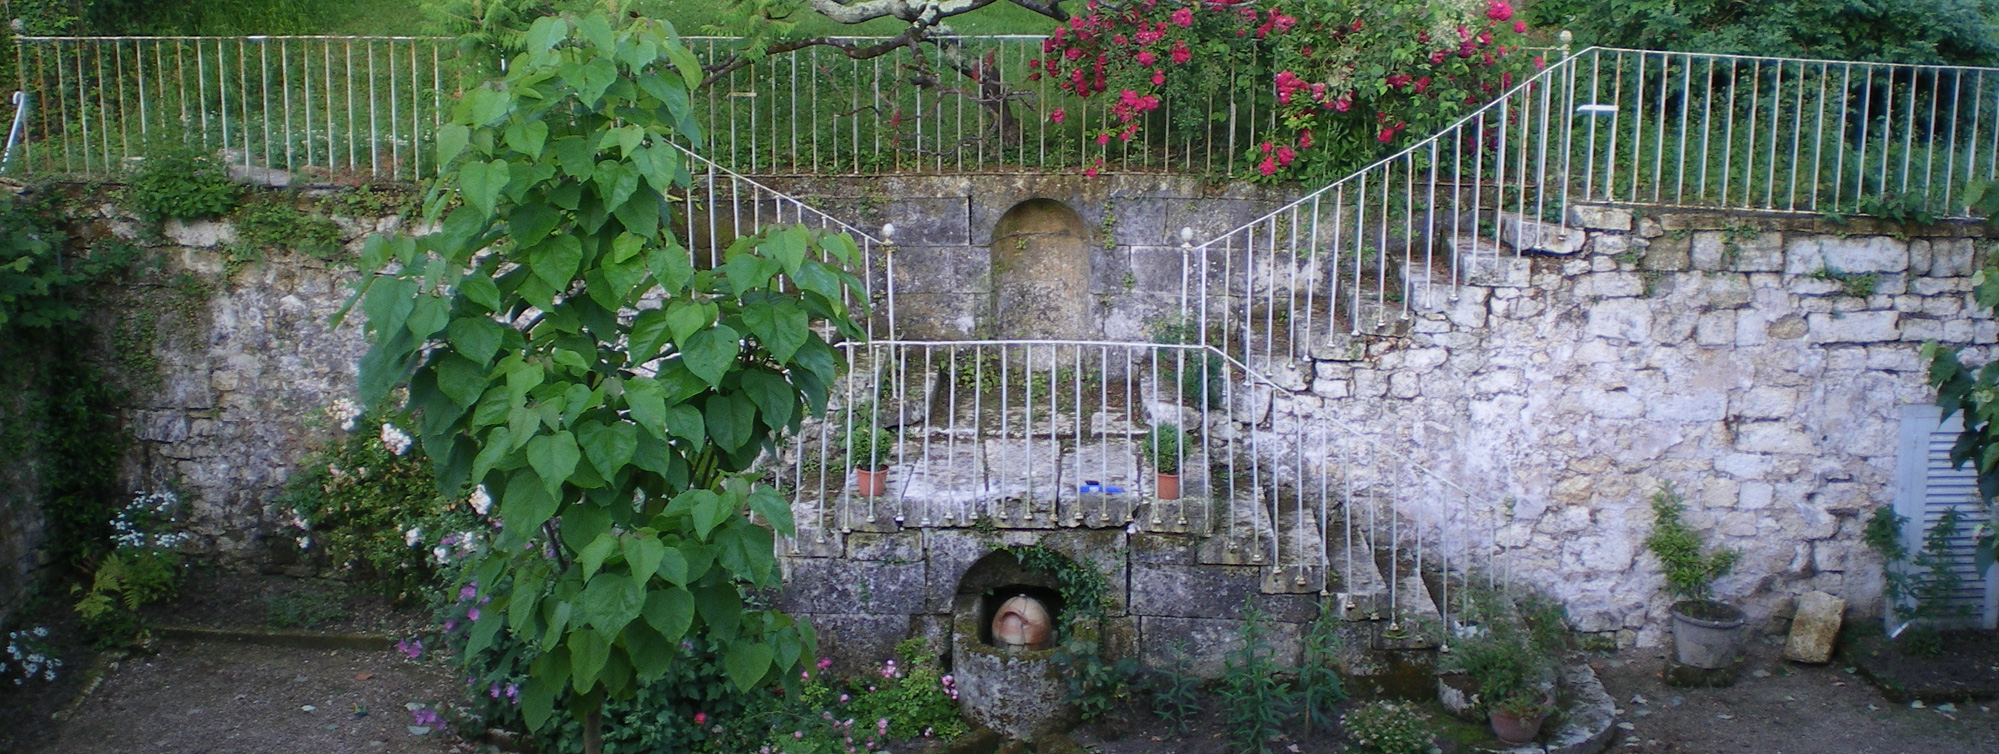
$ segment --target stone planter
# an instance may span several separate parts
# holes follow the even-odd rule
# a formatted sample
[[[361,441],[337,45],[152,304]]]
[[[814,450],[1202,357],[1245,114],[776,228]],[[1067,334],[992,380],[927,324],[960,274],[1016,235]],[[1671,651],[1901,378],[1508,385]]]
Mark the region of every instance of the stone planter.
[[[885,494],[888,480],[888,467],[877,469],[855,469],[856,483],[856,494],[863,497],[877,497]]]
[[[1156,473],[1155,478],[1155,487],[1158,499],[1166,501],[1181,499],[1179,474]]]
[[[1745,614],[1731,605],[1708,601],[1689,600],[1675,604],[1672,609],[1675,658],[1679,664],[1702,669],[1721,669],[1731,666],[1739,656],[1744,639]]]
[[[1055,649],[1032,650],[995,646],[982,638],[978,594],[960,595],[954,614],[952,638],[952,666],[962,714],[976,725],[987,727],[1007,739],[1034,742],[1068,730],[1079,720],[1077,711],[1068,701],[1068,686],[1061,667],[1054,661]]]

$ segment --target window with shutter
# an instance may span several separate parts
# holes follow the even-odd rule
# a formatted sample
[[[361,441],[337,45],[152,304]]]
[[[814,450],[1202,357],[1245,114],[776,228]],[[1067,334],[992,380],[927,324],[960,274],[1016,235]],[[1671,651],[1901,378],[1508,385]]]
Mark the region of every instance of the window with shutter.
[[[1902,531],[1903,544],[1912,557],[1923,549],[1925,536],[1948,510],[1956,509],[1960,518],[1957,536],[1951,540],[1949,566],[1962,579],[1949,602],[1963,618],[1938,625],[1942,627],[1981,627],[1989,630],[1999,624],[1999,566],[1985,577],[1978,573],[1973,560],[1973,531],[1988,515],[1977,498],[1976,473],[1968,462],[1964,468],[1953,468],[1948,455],[1962,429],[1961,416],[1954,416],[1947,422],[1939,422],[1940,409],[1932,405],[1904,406],[1901,418],[1894,510],[1907,520]],[[1891,609],[1885,618],[1890,635],[1898,633],[1904,625]],[[1905,562],[1899,566],[1914,579],[1924,576]]]

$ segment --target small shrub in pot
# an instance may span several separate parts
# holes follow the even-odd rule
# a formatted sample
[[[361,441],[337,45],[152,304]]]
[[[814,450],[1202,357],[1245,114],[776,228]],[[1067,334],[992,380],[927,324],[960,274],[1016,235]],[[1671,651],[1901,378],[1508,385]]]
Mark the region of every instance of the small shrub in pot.
[[[1669,483],[1654,494],[1651,503],[1656,518],[1644,545],[1659,560],[1666,579],[1668,592],[1678,600],[1672,609],[1676,660],[1682,665],[1716,670],[1730,666],[1740,652],[1745,615],[1737,608],[1711,599],[1713,582],[1731,572],[1739,558],[1739,552],[1726,549],[1708,550],[1699,532],[1686,523],[1684,498]]]

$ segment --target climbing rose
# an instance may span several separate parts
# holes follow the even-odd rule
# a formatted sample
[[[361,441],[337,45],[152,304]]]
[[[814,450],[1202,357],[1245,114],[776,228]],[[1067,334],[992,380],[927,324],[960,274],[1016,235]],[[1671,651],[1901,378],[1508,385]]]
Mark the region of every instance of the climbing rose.
[[[1191,27],[1193,16],[1191,10],[1186,8],[1182,8],[1173,12],[1170,17],[1171,22],[1183,28],[1187,28]]]
[[[1176,42],[1175,46],[1171,51],[1171,58],[1175,64],[1183,64],[1188,63],[1191,59],[1191,51],[1186,45],[1184,41]]]
[[[1391,142],[1396,130],[1392,127],[1385,127],[1377,134],[1378,141],[1385,144]]]
[[[1524,34],[1527,30],[1527,24],[1522,20],[1515,20],[1513,28],[1514,28],[1515,33],[1520,33]]]
[[[1489,4],[1487,12],[1487,17],[1492,20],[1497,21],[1505,21],[1511,19],[1513,14],[1513,7],[1505,0],[1495,0]]]
[[[1058,124],[1064,122],[1066,115],[1065,111],[1061,108],[1054,108],[1049,115],[1051,121]]]
[[[1140,51],[1135,58],[1140,65],[1151,66],[1156,62],[1156,56],[1150,51]]]
[[[1258,170],[1260,174],[1267,177],[1273,175],[1277,169],[1276,161],[1274,157],[1265,157],[1263,161],[1258,166]]]
[[[1155,86],[1165,84],[1165,77],[1163,71],[1155,70],[1152,77],[1152,82]]]
[[[706,712],[697,712],[694,719],[698,727],[700,725],[705,725],[707,718]]]

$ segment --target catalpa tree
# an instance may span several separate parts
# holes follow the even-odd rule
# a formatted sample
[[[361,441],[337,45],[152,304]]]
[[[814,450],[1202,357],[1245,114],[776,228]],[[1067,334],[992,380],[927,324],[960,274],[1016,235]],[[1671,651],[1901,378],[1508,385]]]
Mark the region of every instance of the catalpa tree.
[[[362,397],[407,411],[446,491],[482,488],[500,527],[491,547],[468,570],[484,607],[470,626],[467,656],[502,639],[535,653],[521,697],[526,720],[537,729],[561,706],[583,718],[586,749],[597,749],[598,711],[606,698],[624,698],[668,669],[682,638],[698,634],[719,648],[727,676],[744,691],[802,665],[814,649],[810,628],[776,612],[745,608],[744,591],[777,585],[773,535],[793,533],[789,506],[776,490],[755,481],[751,467],[809,412],[821,412],[843,359],[820,335],[825,326],[852,339],[863,337],[845,300],[860,283],[846,270],[860,254],[851,238],[796,227],[768,228],[737,241],[715,269],[697,270],[669,227],[670,205],[690,180],[676,137],[699,142],[688,102],[703,73],[668,23],[640,18],[615,23],[601,15],[535,19],[504,77],[467,92],[436,137],[446,170],[426,198],[431,235],[371,237],[364,251],[365,282],[356,294],[374,344],[361,363]]]

